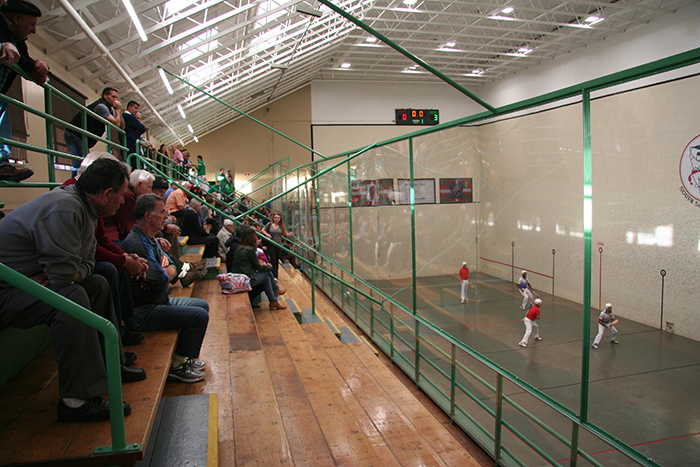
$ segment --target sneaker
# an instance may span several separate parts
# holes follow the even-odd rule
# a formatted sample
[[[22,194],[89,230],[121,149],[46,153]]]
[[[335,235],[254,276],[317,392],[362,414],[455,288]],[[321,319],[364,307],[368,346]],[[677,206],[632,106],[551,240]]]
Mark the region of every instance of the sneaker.
[[[465,303],[465,299],[462,299],[461,302],[462,304]]]
[[[592,346],[593,349],[598,349],[598,345],[594,344]]]
[[[191,368],[187,361],[175,367],[176,368],[171,367],[168,374],[168,379],[181,381],[187,383],[194,383],[203,380],[205,376],[202,372],[195,370]]]
[[[190,367],[192,369],[200,372],[204,370],[206,366],[206,362],[194,359],[189,359],[188,357],[187,362],[187,363]]]
[[[188,287],[196,280],[200,279],[206,275],[208,269],[197,269],[191,266],[190,270],[186,274],[184,277],[180,279],[180,283],[183,288]]]
[[[520,341],[519,346],[523,347],[527,347],[527,344],[523,342],[521,342]]]
[[[537,341],[541,341],[543,340],[542,338],[538,336],[539,337],[535,337],[536,342]]]
[[[618,344],[620,343],[616,340],[611,340],[610,342],[613,344]]]
[[[59,422],[66,423],[78,423],[98,421],[105,421],[110,419],[109,406],[109,401],[97,396],[86,400],[81,406],[75,408],[71,408],[66,405],[61,398],[59,402],[57,410],[57,417]],[[131,408],[127,402],[123,401],[124,416],[128,416],[131,412]]]
[[[208,260],[205,258],[203,258],[198,261],[193,263],[190,263],[192,269],[199,270],[205,269],[204,270],[208,269]]]

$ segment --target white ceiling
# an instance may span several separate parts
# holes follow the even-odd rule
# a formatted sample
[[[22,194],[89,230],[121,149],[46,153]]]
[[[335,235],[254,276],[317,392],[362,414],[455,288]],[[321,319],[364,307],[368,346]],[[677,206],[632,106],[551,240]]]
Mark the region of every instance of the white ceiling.
[[[141,100],[142,118],[154,137],[165,143],[192,141],[193,135],[187,127],[188,122],[199,138],[238,117],[238,113],[171,76],[173,95],[168,94],[158,70],[158,65],[244,112],[251,112],[306,85],[313,80],[362,80],[404,82],[441,82],[439,78],[382,41],[367,42],[371,34],[316,0],[131,0],[148,38],[144,43],[121,0],[71,0],[68,9],[74,8],[104,48],[88,38],[79,24],[61,4],[69,0],[33,0],[45,12],[38,23],[56,42],[46,48],[47,54],[67,53],[75,59],[67,67],[69,72],[80,72],[86,84],[98,91],[107,85],[119,89],[121,100]],[[478,95],[478,87],[542,62],[649,22],[696,0],[419,0],[410,7],[401,0],[332,0],[334,4],[463,87]],[[297,7],[320,10],[320,18],[298,12]],[[605,19],[592,25],[585,21],[593,16]],[[176,104],[181,104],[187,119],[181,116]],[[141,96],[132,89],[132,83],[140,90]],[[513,12],[502,11],[508,5]]]

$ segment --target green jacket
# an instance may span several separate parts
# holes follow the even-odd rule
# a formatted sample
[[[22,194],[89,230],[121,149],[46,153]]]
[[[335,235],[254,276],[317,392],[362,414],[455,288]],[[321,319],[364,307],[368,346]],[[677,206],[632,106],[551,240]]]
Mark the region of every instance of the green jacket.
[[[233,273],[246,274],[252,281],[257,279],[257,272],[260,271],[264,272],[273,270],[271,266],[263,265],[260,264],[257,258],[256,249],[251,246],[247,246],[238,249],[234,255],[231,266],[231,272]]]

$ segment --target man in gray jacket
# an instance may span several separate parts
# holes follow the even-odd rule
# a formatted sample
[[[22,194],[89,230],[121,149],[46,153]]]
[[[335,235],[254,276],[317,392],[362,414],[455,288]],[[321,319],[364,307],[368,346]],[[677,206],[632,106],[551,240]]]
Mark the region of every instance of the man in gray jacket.
[[[116,319],[109,286],[104,277],[93,274],[95,246],[95,228],[98,217],[112,215],[121,204],[128,185],[128,172],[123,163],[103,157],[87,168],[75,185],[57,188],[37,197],[14,210],[0,222],[0,262],[114,323]],[[96,330],[26,293],[0,280],[0,328],[7,327],[27,328],[47,323],[53,340],[58,368],[60,400],[58,407],[58,420],[64,422],[83,422],[109,419],[109,402],[99,396],[107,391],[107,379],[100,339]],[[122,381],[136,381],[146,377],[144,370],[122,366]],[[124,411],[127,416],[130,412],[130,406],[124,401]],[[121,351],[122,365],[126,363]]]

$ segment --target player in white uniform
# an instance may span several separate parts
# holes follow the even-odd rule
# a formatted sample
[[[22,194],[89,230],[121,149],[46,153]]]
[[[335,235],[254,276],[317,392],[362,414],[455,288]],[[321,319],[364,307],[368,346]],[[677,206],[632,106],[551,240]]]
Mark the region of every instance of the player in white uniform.
[[[521,310],[526,311],[533,305],[534,299],[533,292],[539,299],[539,295],[535,293],[530,284],[527,278],[527,271],[523,270],[521,276],[518,281],[518,285],[520,293],[524,298],[521,306]]]
[[[612,336],[611,343],[615,344],[619,344],[616,338],[618,334],[617,329],[611,324],[614,320],[613,307],[611,303],[607,303],[604,310],[601,311],[598,321],[598,333],[595,338],[591,348],[597,349],[600,342],[601,342],[605,329],[610,329]]]

